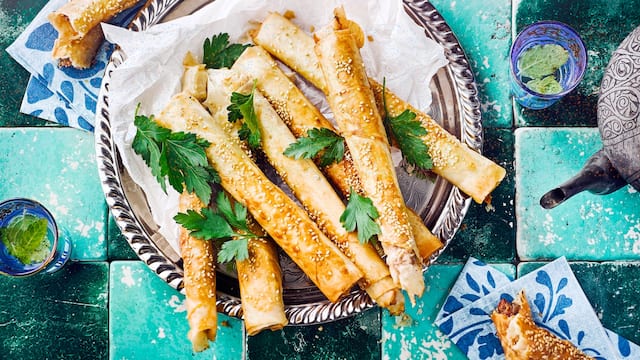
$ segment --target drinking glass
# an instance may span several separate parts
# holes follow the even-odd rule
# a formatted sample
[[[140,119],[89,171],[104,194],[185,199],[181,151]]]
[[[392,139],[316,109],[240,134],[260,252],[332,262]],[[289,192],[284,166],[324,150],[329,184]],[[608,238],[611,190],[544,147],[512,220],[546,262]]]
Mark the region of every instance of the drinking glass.
[[[0,203],[0,274],[18,277],[28,276],[41,272],[52,273],[62,268],[69,259],[71,252],[71,244],[69,239],[64,230],[59,228],[53,216],[43,205],[36,201],[24,198],[15,198],[4,201]],[[5,241],[8,241],[7,230],[11,224],[24,219],[25,215],[27,216],[31,215],[37,218],[46,220],[46,239],[49,243],[49,248],[41,251],[48,251],[45,256],[41,256],[45,260],[28,263],[24,263],[17,257],[13,255]],[[14,244],[8,246],[19,246]]]
[[[517,36],[512,45],[510,53],[511,82],[514,99],[522,106],[532,109],[543,109],[552,105],[575,88],[583,78],[587,63],[587,56],[584,44],[577,32],[566,24],[555,21],[541,21],[526,26]],[[543,46],[553,44],[562,46],[568,53],[568,60],[552,74],[562,89],[558,92],[552,93],[542,93],[534,91],[526,84],[533,79],[524,76],[519,61],[527,51],[537,46]]]

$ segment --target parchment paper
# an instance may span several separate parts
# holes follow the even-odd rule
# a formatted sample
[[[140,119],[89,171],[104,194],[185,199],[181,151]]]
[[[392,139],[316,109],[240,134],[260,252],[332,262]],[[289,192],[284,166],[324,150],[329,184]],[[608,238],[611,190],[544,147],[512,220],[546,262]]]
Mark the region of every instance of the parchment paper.
[[[373,41],[366,41],[362,54],[369,76],[379,81],[386,77],[387,88],[420,109],[427,110],[431,100],[428,84],[437,70],[446,63],[442,47],[426,37],[423,30],[410,19],[402,7],[402,1],[320,1],[310,0],[288,1],[251,0],[247,1],[218,0],[189,16],[154,26],[143,32],[134,32],[105,24],[103,26],[107,40],[120,46],[128,58],[112,74],[109,96],[109,110],[112,134],[125,166],[133,179],[145,192],[156,223],[160,226],[160,232],[177,250],[178,226],[172,218],[177,212],[178,194],[167,184],[168,193],[164,193],[141,158],[132,151],[131,144],[136,130],[133,122],[136,105],[140,103],[140,113],[147,115],[159,113],[171,97],[180,91],[183,58],[188,50],[201,58],[203,40],[221,32],[229,33],[231,41],[246,43],[250,41],[246,33],[270,12],[292,10],[295,14],[294,22],[304,30],[319,29],[329,23],[334,8],[343,5],[349,18],[357,22]]]

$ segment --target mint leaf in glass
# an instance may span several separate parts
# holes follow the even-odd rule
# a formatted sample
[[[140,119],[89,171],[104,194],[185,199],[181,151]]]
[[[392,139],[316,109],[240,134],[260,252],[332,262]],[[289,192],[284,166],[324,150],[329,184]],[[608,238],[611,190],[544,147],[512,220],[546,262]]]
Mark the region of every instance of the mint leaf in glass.
[[[561,85],[555,78],[555,77],[550,75],[545,77],[541,79],[534,79],[527,82],[526,85],[528,88],[540,94],[545,94],[547,95],[560,93],[563,89]]]
[[[569,57],[568,51],[560,45],[554,44],[546,44],[544,45],[536,45],[524,51],[518,60],[519,75],[523,77],[528,77],[532,79],[539,79],[552,74],[568,61]]]
[[[2,241],[10,254],[18,259],[22,263],[27,265],[41,262],[45,260],[51,251],[51,245],[47,237],[47,220],[30,214],[17,217],[11,221],[7,227],[0,229],[0,241]]]

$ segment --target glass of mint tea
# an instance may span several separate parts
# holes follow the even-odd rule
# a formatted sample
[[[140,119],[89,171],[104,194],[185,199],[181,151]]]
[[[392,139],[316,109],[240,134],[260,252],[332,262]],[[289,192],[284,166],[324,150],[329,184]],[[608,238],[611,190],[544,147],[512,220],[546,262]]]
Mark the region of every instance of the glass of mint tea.
[[[515,101],[526,108],[535,109],[542,109],[550,106],[575,89],[584,76],[587,63],[587,56],[584,44],[577,32],[569,26],[563,23],[555,21],[541,21],[526,26],[517,36],[512,45],[510,53],[511,83]]]
[[[70,257],[71,249],[70,241],[56,223],[53,216],[43,205],[36,201],[24,198],[15,198],[0,202],[0,274],[18,277],[31,275],[42,272],[51,273],[56,271],[63,267]]]

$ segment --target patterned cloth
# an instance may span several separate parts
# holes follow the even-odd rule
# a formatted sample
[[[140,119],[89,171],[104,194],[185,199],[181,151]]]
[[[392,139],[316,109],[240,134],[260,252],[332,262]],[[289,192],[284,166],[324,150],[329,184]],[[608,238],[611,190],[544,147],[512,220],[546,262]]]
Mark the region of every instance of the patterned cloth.
[[[473,258],[469,259],[447,297],[435,321],[441,330],[471,359],[504,359],[503,351],[490,315],[502,297],[511,301],[521,289],[524,289],[532,309],[534,321],[557,336],[571,341],[586,354],[602,360],[623,359],[640,359],[640,347],[604,328],[592,308],[564,257],[562,257],[514,281],[503,273]]]
[[[7,48],[7,52],[22,66],[28,71],[31,75],[21,106],[20,112],[64,125],[89,131],[93,131],[96,106],[102,78],[108,61],[113,49],[112,45],[106,42],[102,45],[91,68],[80,70],[72,68],[59,68],[51,56],[51,52],[58,33],[48,21],[47,15],[67,2],[69,0],[52,0],[44,6],[32,22],[18,38]],[[119,25],[128,24],[143,2],[119,15],[110,22]]]

